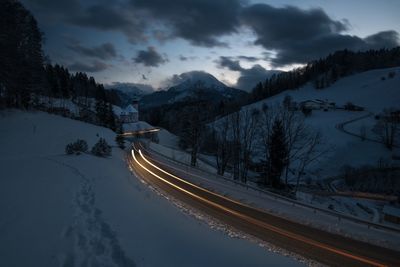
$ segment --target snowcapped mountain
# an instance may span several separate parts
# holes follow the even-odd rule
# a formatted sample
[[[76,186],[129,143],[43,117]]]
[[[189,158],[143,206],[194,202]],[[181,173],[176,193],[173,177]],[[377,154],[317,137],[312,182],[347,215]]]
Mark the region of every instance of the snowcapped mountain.
[[[152,93],[154,91],[152,87],[148,85],[143,84],[131,83],[114,82],[114,83],[106,85],[105,88],[108,89],[113,89],[118,90],[128,95],[132,95],[134,94],[140,96]]]
[[[139,99],[143,96],[151,93],[154,92],[152,87],[148,85],[132,83],[126,83],[114,82],[114,83],[106,85],[105,86],[108,92],[109,97],[113,99],[113,95],[117,95],[118,101],[114,101],[114,105],[115,104],[122,106],[126,106],[130,103],[131,103],[133,99]]]
[[[247,93],[241,90],[229,87],[221,82],[211,74],[201,71],[191,71],[178,75],[174,75],[171,81],[173,85],[168,90],[155,92],[151,94],[143,96],[141,100],[141,106],[146,108],[179,102],[194,99],[203,99],[215,102],[222,100],[233,99],[246,95]]]
[[[193,71],[189,72],[183,73],[178,76],[176,74],[173,79],[178,83],[170,88],[170,90],[181,92],[181,91],[201,89],[208,88],[206,89],[211,89],[222,92],[226,90],[227,86],[221,82],[211,74],[201,71]]]

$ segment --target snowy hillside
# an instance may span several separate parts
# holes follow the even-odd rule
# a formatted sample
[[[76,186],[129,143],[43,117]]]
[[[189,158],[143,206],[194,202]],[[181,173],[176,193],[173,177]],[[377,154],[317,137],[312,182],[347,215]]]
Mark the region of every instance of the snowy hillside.
[[[346,129],[356,134],[360,133],[360,127],[366,127],[367,131],[367,138],[374,139],[379,138],[371,131],[376,122],[373,114],[378,114],[385,108],[400,108],[400,68],[395,68],[374,70],[342,78],[331,86],[326,88],[317,90],[311,83],[299,89],[287,91],[277,95],[244,107],[243,106],[242,111],[246,109],[262,109],[263,105],[273,106],[282,103],[286,96],[291,96],[294,102],[300,103],[309,100],[321,100],[327,102],[334,102],[337,107],[343,107],[347,102],[351,102],[366,109],[363,111],[349,111],[341,109],[330,108],[326,112],[322,109],[314,110],[310,116],[305,118],[305,123],[313,129],[322,133],[324,142],[323,145],[329,152],[317,162],[313,166],[306,176],[318,179],[333,175],[337,175],[343,165],[349,164],[353,166],[359,166],[367,164],[376,165],[378,161],[383,160],[387,162],[392,162],[392,153],[381,144],[367,141],[363,141],[359,138],[352,136],[341,131],[337,128],[339,124],[359,118],[362,118],[346,125]],[[389,72],[395,72],[394,78],[388,78]]]
[[[112,158],[99,158],[89,154],[67,156],[64,152],[65,145],[79,138],[87,140],[90,148],[100,137],[105,138],[110,144],[114,144],[115,133],[107,129],[41,112],[31,113],[16,111],[0,111],[0,145],[1,149],[0,162],[0,252],[1,266],[187,266],[256,266],[265,265],[294,266],[300,264],[293,260],[266,250],[246,240],[232,238],[221,231],[213,230],[206,224],[181,211],[131,174],[124,160],[125,153],[118,148],[113,148]]]
[[[251,108],[255,107],[259,107],[264,103],[272,104],[273,103],[281,103],[286,95],[292,96],[294,101],[298,102],[318,99],[336,103],[336,105],[343,105],[347,102],[351,102],[359,106],[365,107],[369,111],[376,113],[381,112],[383,108],[394,107],[400,107],[400,67],[374,70],[346,77],[339,80],[331,86],[326,88],[317,90],[311,83],[297,90],[293,90],[287,91],[254,104],[250,105]],[[397,74],[392,78],[388,78],[389,72],[394,72]],[[383,76],[386,80],[381,80]]]

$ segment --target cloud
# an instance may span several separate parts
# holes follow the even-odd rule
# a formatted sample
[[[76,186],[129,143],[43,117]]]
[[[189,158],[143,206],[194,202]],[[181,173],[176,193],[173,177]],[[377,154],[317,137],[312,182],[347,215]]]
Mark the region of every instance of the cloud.
[[[240,89],[247,91],[251,91],[259,81],[260,82],[264,81],[272,75],[280,72],[275,70],[266,70],[265,68],[258,64],[253,65],[252,67],[247,69],[240,66],[239,60],[235,60],[230,57],[221,56],[219,60],[216,61],[220,68],[226,68],[232,71],[235,71],[241,73],[235,85],[234,86]]]
[[[218,37],[236,32],[239,22],[238,15],[241,8],[241,4],[239,0],[196,0],[192,1],[182,0],[132,0],[132,6],[146,11],[155,19],[166,21],[171,27],[171,37],[179,37],[184,39],[195,45],[209,47],[227,45],[220,41]]]
[[[168,60],[158,53],[155,48],[150,46],[146,49],[148,50],[140,50],[137,54],[133,59],[135,63],[140,63],[148,67],[157,67],[162,64],[166,63]]]
[[[275,66],[280,66],[305,63],[311,60],[323,57],[337,50],[343,49],[356,50],[375,49],[385,47],[389,48],[399,45],[399,34],[395,31],[384,31],[376,33],[364,38],[348,34],[351,24],[346,20],[338,20],[331,17],[321,8],[302,9],[294,6],[275,7],[267,4],[251,4],[247,1],[237,0],[144,0],[100,1],[96,4],[75,0],[22,0],[25,4],[39,12],[40,21],[42,25],[47,25],[52,23],[57,19],[65,24],[105,31],[123,33],[131,44],[148,43],[150,37],[163,42],[176,38],[184,39],[193,45],[206,47],[223,46],[229,46],[229,43],[224,43],[222,37],[236,33],[240,33],[240,29],[245,28],[250,29],[255,33],[256,39],[253,44],[262,46],[266,52],[272,55],[267,59]],[[244,55],[238,59],[256,63],[257,58]],[[181,57],[181,61],[189,57]]]
[[[59,0],[55,1],[49,0],[22,0],[27,6],[32,8],[39,17],[43,24],[52,23],[55,21],[60,21],[67,24],[86,28],[90,28],[105,31],[113,31],[123,33],[127,38],[129,42],[135,44],[141,42],[145,42],[147,39],[145,32],[146,26],[146,17],[126,3],[121,2],[105,3],[99,3],[91,5],[83,5],[81,0]]]
[[[391,30],[392,31],[382,31],[372,35],[366,37],[364,40],[369,48],[373,48],[376,49],[385,47],[386,48],[391,48],[399,45],[399,35],[400,34],[395,31]]]
[[[123,33],[131,43],[146,42],[150,34],[159,41],[165,41],[172,38],[182,38],[195,45],[210,47],[227,45],[219,40],[221,36],[236,32],[239,22],[238,15],[242,6],[239,0],[196,0],[192,1],[182,0],[133,0],[98,3],[90,5],[83,5],[79,0],[60,0],[56,1],[46,0],[22,0],[38,10],[46,17],[53,16],[73,25],[105,31],[118,31]]]
[[[99,72],[104,70],[108,68],[110,66],[103,62],[95,60],[89,64],[81,62],[79,62],[79,61],[69,65],[68,68],[68,69],[72,71],[85,72]]]
[[[240,65],[238,60],[232,60],[232,58],[230,57],[221,56],[217,62],[218,63],[220,67],[224,67],[230,69],[228,70],[237,71],[242,71],[243,69]]]
[[[99,46],[87,47],[83,46],[78,43],[69,45],[68,44],[68,48],[73,51],[79,54],[84,56],[98,58],[104,60],[112,59],[117,57],[117,53],[115,47],[110,43],[105,43]]]
[[[189,56],[179,55],[178,59],[181,61],[185,61],[194,60],[198,57],[194,56]]]
[[[81,8],[79,0],[60,0],[56,1],[52,0],[22,0],[21,2],[29,8],[33,9],[43,15],[55,16],[68,17],[72,14],[76,14]]]
[[[349,24],[346,20],[341,21],[332,19],[321,8],[316,8],[305,10],[290,6],[279,8],[273,7],[266,4],[256,4],[243,8],[241,15],[243,24],[251,28],[257,36],[255,43],[262,46],[268,50],[272,50],[277,52],[276,56],[271,58],[272,63],[277,66],[298,63],[305,63],[313,59],[325,56],[334,51],[344,49],[359,50],[382,47],[392,47],[398,45],[398,34],[393,31],[380,32],[364,39],[356,36],[352,36],[344,33],[349,29]]]
[[[236,58],[250,62],[254,62],[260,60],[259,58],[251,56],[239,56]]]
[[[281,71],[273,70],[267,70],[257,63],[256,65],[255,65],[248,69],[242,69],[241,74],[236,83],[236,87],[243,90],[247,91],[251,91],[256,85],[257,83],[262,82],[263,82],[268,78],[274,74],[278,73]]]
[[[142,42],[146,40],[144,30],[146,26],[145,19],[132,9],[127,9],[127,7],[123,5],[114,4],[114,7],[108,4],[105,6],[98,4],[83,9],[76,15],[70,17],[69,22],[72,24],[84,27],[89,27],[105,31],[119,31],[126,35],[129,42],[134,43]]]
[[[188,59],[188,57],[181,55],[179,56],[179,60],[183,61],[187,61]]]

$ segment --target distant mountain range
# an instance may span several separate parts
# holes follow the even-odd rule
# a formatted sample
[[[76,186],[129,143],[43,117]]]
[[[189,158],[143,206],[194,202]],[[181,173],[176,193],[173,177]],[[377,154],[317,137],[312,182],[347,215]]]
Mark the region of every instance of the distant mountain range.
[[[222,83],[211,74],[201,71],[190,71],[182,74],[178,76],[174,76],[176,84],[172,86],[167,90],[157,91],[151,94],[143,95],[140,101],[141,108],[149,108],[169,104],[173,104],[178,102],[196,99],[200,100],[204,100],[216,103],[222,100],[232,100],[247,95],[244,91],[229,87]]]
[[[154,92],[153,88],[151,86],[133,83],[124,83],[117,82],[107,85],[105,85],[105,87],[108,91],[113,93],[113,94],[118,96],[119,100],[120,106],[126,106],[130,103],[131,103],[133,99],[139,99],[143,97],[145,95],[150,94]]]

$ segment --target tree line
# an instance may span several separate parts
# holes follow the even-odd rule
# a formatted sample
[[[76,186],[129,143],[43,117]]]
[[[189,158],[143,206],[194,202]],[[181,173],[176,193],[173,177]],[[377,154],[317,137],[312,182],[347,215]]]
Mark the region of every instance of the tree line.
[[[42,47],[43,35],[38,27],[36,19],[20,2],[12,0],[3,0],[0,12],[0,108],[22,108],[26,109],[35,108],[53,112],[62,112],[62,107],[43,106],[42,98],[70,100],[80,108],[79,116],[74,118],[80,119],[116,130],[120,128],[113,112],[112,103],[120,101],[116,91],[106,91],[102,84],[97,83],[93,77],[88,77],[85,73],[79,72],[72,74],[64,67],[57,64],[53,65],[46,62]]]
[[[292,71],[275,74],[263,82],[259,82],[252,91],[247,104],[259,101],[287,90],[297,89],[309,82],[313,82],[315,89],[322,89],[331,85],[341,78],[347,76],[357,73],[374,69],[395,67],[400,65],[400,47],[389,49],[372,50],[355,52],[348,50],[337,51],[323,58],[309,62],[306,66],[292,70]]]
[[[43,64],[44,56],[42,50],[42,34],[39,29],[36,21],[29,11],[24,8],[22,4],[17,1],[6,0],[1,2],[0,17],[0,104],[12,107],[25,108],[29,107],[31,98],[31,93],[43,90],[44,77],[43,72]]]

